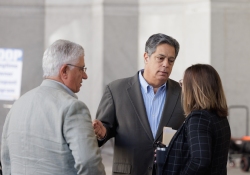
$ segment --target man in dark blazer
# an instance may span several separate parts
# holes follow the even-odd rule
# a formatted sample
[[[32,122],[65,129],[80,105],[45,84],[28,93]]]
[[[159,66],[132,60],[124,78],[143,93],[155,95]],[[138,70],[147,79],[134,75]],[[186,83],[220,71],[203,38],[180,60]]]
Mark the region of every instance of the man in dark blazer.
[[[153,34],[146,43],[144,56],[145,68],[137,72],[135,76],[123,79],[117,80],[107,85],[106,89],[100,103],[97,113],[97,119],[93,121],[93,125],[98,141],[99,146],[102,146],[105,142],[111,138],[115,137],[114,144],[113,175],[124,175],[128,174],[137,175],[150,175],[155,174],[154,161],[154,152],[157,141],[162,141],[162,135],[163,127],[167,126],[177,130],[184,121],[184,113],[181,104],[181,89],[179,85],[176,81],[169,79],[173,66],[179,50],[179,43],[171,37],[164,34]]]

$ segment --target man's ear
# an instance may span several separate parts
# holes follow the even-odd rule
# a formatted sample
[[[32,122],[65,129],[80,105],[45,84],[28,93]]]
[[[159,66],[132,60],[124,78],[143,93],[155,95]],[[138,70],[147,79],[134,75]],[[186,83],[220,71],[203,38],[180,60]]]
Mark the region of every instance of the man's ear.
[[[148,55],[148,53],[146,51],[144,54],[144,62],[147,63],[149,58]]]
[[[67,79],[68,75],[68,69],[69,69],[67,65],[63,65],[60,69],[60,72],[59,73],[61,78],[63,79]]]

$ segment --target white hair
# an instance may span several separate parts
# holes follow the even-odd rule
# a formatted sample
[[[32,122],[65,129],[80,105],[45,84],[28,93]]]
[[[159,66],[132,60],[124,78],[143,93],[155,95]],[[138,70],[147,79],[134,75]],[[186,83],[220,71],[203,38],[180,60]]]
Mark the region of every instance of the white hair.
[[[78,62],[80,57],[84,56],[84,51],[83,47],[78,44],[65,40],[56,40],[52,45],[48,47],[44,53],[43,58],[43,77],[45,78],[53,76],[57,76],[59,75],[59,71],[62,65],[67,64],[74,64]]]

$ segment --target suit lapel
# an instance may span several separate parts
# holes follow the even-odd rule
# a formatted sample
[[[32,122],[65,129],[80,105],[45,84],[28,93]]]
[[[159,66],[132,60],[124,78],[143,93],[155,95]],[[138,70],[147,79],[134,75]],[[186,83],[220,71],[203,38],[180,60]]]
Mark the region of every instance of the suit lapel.
[[[128,95],[136,113],[138,118],[142,125],[149,138],[153,141],[153,136],[148,120],[145,107],[143,98],[141,92],[139,80],[138,75],[138,73],[133,77],[131,82],[129,82],[130,86],[127,89]]]
[[[167,95],[165,102],[161,117],[161,118],[156,135],[155,140],[158,140],[161,136],[163,131],[163,127],[166,126],[168,126],[168,123],[171,117],[178,99],[179,95],[179,91],[176,91],[175,83],[174,85],[172,82],[173,81],[169,79],[167,85],[167,92],[166,97]]]

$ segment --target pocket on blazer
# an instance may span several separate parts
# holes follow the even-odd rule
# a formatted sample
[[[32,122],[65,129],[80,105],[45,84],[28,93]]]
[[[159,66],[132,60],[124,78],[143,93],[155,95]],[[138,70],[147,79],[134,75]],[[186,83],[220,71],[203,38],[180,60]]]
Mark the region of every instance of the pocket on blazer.
[[[119,173],[130,174],[131,172],[131,164],[116,163],[114,163],[113,168],[113,173]]]

